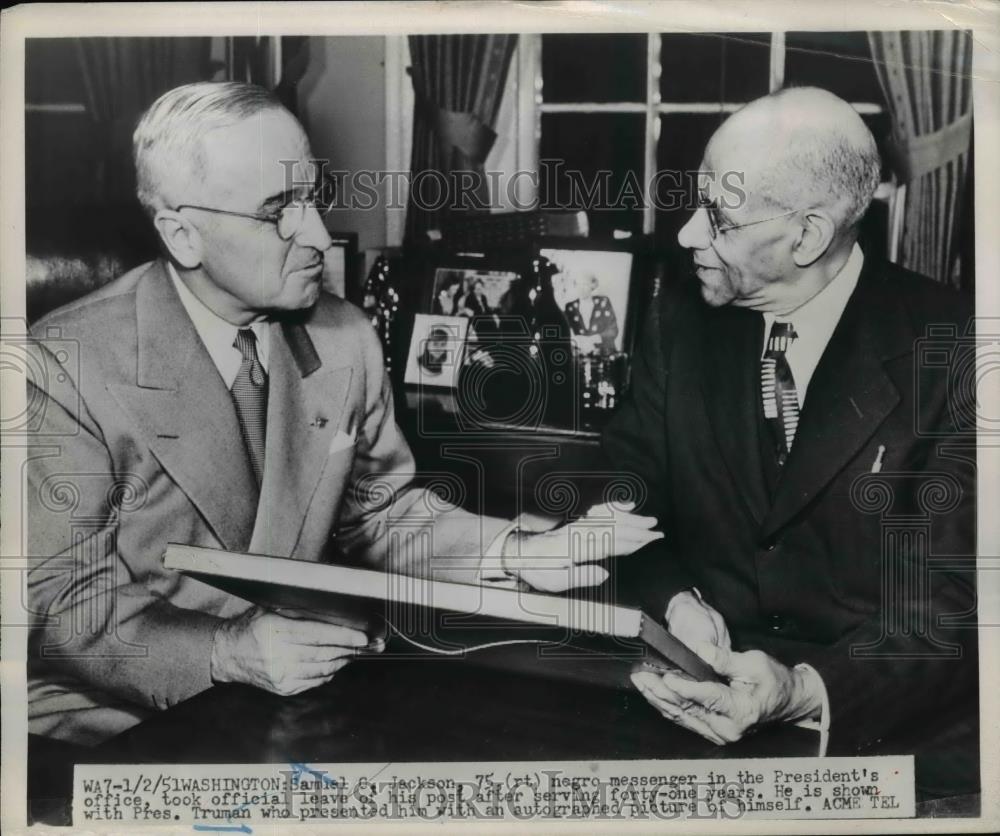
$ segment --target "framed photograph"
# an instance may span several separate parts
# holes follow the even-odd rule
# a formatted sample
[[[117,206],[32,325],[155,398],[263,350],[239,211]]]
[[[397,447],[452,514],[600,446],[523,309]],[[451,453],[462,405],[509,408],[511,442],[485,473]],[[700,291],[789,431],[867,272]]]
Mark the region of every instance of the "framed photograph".
[[[637,256],[629,242],[570,239],[561,240],[543,239],[538,246],[538,253],[550,261],[555,271],[551,277],[554,300],[565,316],[575,346],[582,355],[612,356],[630,350],[633,288],[635,281]]]
[[[464,355],[465,342],[470,320],[465,317],[416,314],[404,378],[404,383],[446,388],[457,388],[459,373]]]
[[[432,285],[431,310],[432,314],[459,316],[470,318],[484,315],[509,313],[513,296],[512,289],[521,278],[520,272],[509,268],[494,268],[472,264],[457,264],[453,266],[438,266],[434,268]]]

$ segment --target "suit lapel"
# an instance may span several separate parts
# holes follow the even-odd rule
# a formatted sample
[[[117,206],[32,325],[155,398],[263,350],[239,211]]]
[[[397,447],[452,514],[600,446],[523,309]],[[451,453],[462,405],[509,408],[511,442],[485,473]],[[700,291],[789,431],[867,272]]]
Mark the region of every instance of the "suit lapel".
[[[272,323],[269,368],[269,404],[264,476],[261,491],[261,509],[250,547],[250,551],[281,556],[292,556],[313,495],[329,456],[330,446],[340,426],[352,375],[351,367],[337,364],[351,355],[347,346],[328,352],[325,361],[320,357],[305,325],[299,322],[287,322],[283,324]]]
[[[912,351],[913,333],[896,299],[887,298],[873,267],[866,261],[858,286],[849,301],[811,380],[792,449],[763,528],[764,537],[772,534],[804,508],[848,463],[868,441],[900,400],[900,395],[884,368],[882,361]]]
[[[137,382],[135,386],[109,384],[108,390],[122,408],[131,415],[155,457],[196,507],[225,548],[239,551],[248,545],[256,514],[257,489],[230,394],[188,316],[163,265],[158,262],[141,279],[136,290],[137,338]]]
[[[758,313],[727,306],[713,309],[702,308],[704,313],[702,386],[713,431],[727,466],[751,516],[759,524],[766,514],[768,498],[757,439],[757,400],[759,396],[759,361],[762,343],[762,318]]]

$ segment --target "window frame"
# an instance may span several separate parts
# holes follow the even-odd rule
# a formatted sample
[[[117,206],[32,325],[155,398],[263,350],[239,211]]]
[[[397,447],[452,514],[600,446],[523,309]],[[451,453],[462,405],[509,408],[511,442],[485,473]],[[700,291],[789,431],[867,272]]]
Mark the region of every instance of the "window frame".
[[[745,102],[662,102],[660,91],[662,38],[659,32],[647,34],[646,98],[644,102],[581,102],[567,103],[545,102],[541,73],[542,63],[543,33],[520,34],[518,48],[519,80],[534,79],[530,97],[525,95],[524,84],[520,84],[520,123],[533,125],[533,157],[529,158],[527,151],[518,154],[519,169],[537,171],[544,114],[557,113],[601,114],[614,113],[645,114],[645,136],[642,183],[643,191],[642,234],[651,235],[655,232],[656,208],[648,192],[648,187],[656,171],[657,148],[661,134],[661,115],[732,113],[743,106]],[[782,88],[785,78],[786,37],[784,32],[771,32],[768,89],[772,93]],[[874,198],[888,202],[892,215],[896,186],[891,182],[882,182]],[[882,105],[875,102],[849,102],[860,115],[876,115],[884,112]],[[537,193],[531,197],[537,202]]]

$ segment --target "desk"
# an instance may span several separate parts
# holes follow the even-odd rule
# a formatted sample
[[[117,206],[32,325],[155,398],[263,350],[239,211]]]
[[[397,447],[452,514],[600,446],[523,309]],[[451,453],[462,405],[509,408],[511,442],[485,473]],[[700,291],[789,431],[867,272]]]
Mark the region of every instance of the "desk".
[[[67,811],[73,762],[88,763],[304,763],[634,759],[796,756],[815,755],[818,735],[789,725],[767,729],[722,749],[664,720],[636,691],[595,687],[486,669],[460,658],[389,658],[360,659],[343,669],[325,687],[284,699],[246,686],[216,686],[153,717],[93,750],[77,750],[75,760],[61,749],[44,764],[44,754],[32,752],[32,770],[46,775],[29,784],[29,796],[47,795],[47,821],[56,822]]]
[[[614,474],[609,472],[600,449],[600,430],[610,417],[605,413],[564,426],[540,422],[536,425],[476,422],[476,413],[453,392],[418,391],[409,386],[396,394],[396,418],[416,458],[418,479],[432,479],[442,474],[461,483],[462,505],[472,512],[510,518],[525,512],[560,518],[561,523],[603,498],[605,487]],[[569,493],[578,497],[574,504],[564,504]]]

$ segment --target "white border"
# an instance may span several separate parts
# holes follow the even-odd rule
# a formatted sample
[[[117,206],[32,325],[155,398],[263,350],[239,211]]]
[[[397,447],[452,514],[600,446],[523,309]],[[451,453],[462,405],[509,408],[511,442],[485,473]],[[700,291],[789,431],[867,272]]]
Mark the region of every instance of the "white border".
[[[589,2],[580,1],[542,4],[486,2],[166,4],[43,4],[4,10],[0,32],[0,99],[3,103],[3,141],[0,147],[0,254],[0,307],[5,318],[24,315],[24,183],[23,38],[35,36],[142,35],[318,35],[572,31],[746,31],[970,28],[976,31],[973,67],[976,151],[977,307],[981,322],[990,317],[1000,333],[1000,256],[994,231],[1000,220],[996,150],[1000,147],[1000,68],[999,5],[980,1],[967,3],[886,1],[875,4],[859,0],[755,2]],[[980,820],[820,822],[808,829],[826,833],[891,832],[991,831],[1000,823],[1000,723],[996,712],[1000,683],[1000,644],[997,628],[980,630],[983,812]],[[17,833],[24,818],[25,746],[25,629],[5,620],[2,627],[3,741],[3,828],[6,833]],[[980,448],[979,554],[1000,556],[1000,515],[996,515],[1000,440]],[[23,456],[16,447],[3,446],[0,547],[4,569],[15,568],[20,532],[18,486]],[[804,822],[728,822],[723,825],[685,821],[685,832],[792,833],[807,829]],[[1000,625],[999,572],[979,571],[981,624]],[[1000,416],[1000,387],[983,364],[980,379],[980,408],[985,415]],[[19,611],[21,588],[14,571],[0,573],[4,613]],[[4,415],[16,414],[24,399],[23,388],[5,370]],[[601,831],[604,825],[545,824],[546,832]],[[663,830],[661,821],[635,826],[640,833]],[[519,146],[527,147],[527,126],[521,126]],[[495,823],[473,829],[495,831]],[[474,828],[455,824],[464,833]]]

